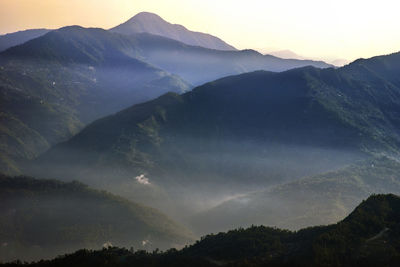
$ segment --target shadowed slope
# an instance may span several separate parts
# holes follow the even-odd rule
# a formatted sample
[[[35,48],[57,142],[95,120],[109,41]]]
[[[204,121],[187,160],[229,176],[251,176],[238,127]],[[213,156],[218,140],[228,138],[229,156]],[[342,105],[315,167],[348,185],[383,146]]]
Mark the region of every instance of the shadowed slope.
[[[39,259],[43,257],[53,257],[58,254],[82,248],[101,248],[107,241],[115,245],[141,247],[145,249],[151,249],[156,247],[165,248],[173,246],[182,246],[193,239],[190,232],[157,210],[131,202],[111,194],[94,190],[79,182],[65,183],[54,180],[39,180],[27,177],[11,177],[0,175],[0,210],[2,215],[0,219],[0,257],[2,261],[16,259]],[[142,242],[147,242],[147,246],[142,246]]]

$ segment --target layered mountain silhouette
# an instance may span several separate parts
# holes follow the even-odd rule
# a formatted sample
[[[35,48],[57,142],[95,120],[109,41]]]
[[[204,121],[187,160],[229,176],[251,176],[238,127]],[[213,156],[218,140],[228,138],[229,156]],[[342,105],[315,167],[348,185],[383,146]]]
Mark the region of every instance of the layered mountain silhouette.
[[[73,26],[52,30],[31,30],[0,36],[0,174],[0,195],[0,260],[49,258],[82,248],[87,249],[49,261],[38,262],[35,266],[132,266],[397,266],[400,261],[399,229],[399,196],[373,194],[400,193],[400,176],[400,52],[366,59],[359,59],[341,68],[319,61],[280,58],[272,55],[263,55],[253,50],[238,50],[213,35],[189,31],[181,25],[170,24],[155,14],[143,12],[111,30]],[[192,245],[181,248],[193,239],[192,231],[197,234],[232,230],[226,233],[210,234]],[[21,173],[49,180],[40,180],[25,176],[7,176]],[[289,51],[277,51],[291,58],[298,57]],[[340,221],[336,224],[300,229],[312,225],[325,225]],[[280,228],[257,227],[256,223]],[[129,251],[112,246],[132,247]],[[369,197],[349,215],[359,202]],[[150,250],[171,248],[165,252]]]
[[[198,46],[211,49],[222,50],[236,50],[234,47],[226,43],[217,37],[207,34],[199,32],[194,32],[187,29],[184,26],[176,24],[172,24],[166,21],[156,14],[147,12],[141,12],[136,15],[127,21],[109,30],[111,31],[128,35],[139,33],[147,33],[155,35],[159,35],[171,39],[176,40],[185,44],[194,46]]]
[[[177,74],[194,85],[198,85],[226,76],[259,70],[273,71],[277,72],[300,67],[308,66],[312,66],[320,68],[327,68],[333,66],[320,61],[289,59],[283,59],[269,55],[263,55],[253,50],[231,51],[223,51],[208,49],[200,47],[189,46],[174,40],[148,34],[147,33],[133,35],[137,43],[141,50],[141,55],[143,60],[168,71]]]
[[[51,145],[66,139],[79,130],[85,124],[102,116],[110,114],[130,105],[154,98],[169,91],[181,93],[191,88],[189,84],[178,77],[144,62],[134,58],[135,47],[129,38],[100,29],[86,29],[76,26],[52,31],[43,36],[16,47],[11,48],[0,54],[0,62],[1,112],[2,122],[1,136],[3,146],[1,163],[3,171],[12,173],[18,170],[17,161],[31,158],[42,152]]]
[[[294,52],[290,50],[276,50],[278,51],[273,51],[267,52],[267,54],[282,58],[289,59],[299,59],[301,60],[306,59],[303,56],[299,55]]]
[[[12,177],[0,175],[0,210],[2,215],[0,219],[0,257],[2,261],[21,260],[34,260],[52,257],[68,251],[72,252],[83,247],[97,249],[107,246],[114,245],[147,249],[158,248],[180,247],[192,241],[193,236],[188,230],[157,210],[128,201],[122,198],[103,191],[96,191],[79,182],[65,183],[54,180],[40,180],[28,177]]]
[[[188,45],[204,47],[205,48],[220,50],[236,50],[235,48],[217,37],[205,33],[190,31],[181,25],[169,23],[156,14],[148,12],[142,12],[137,14],[127,21],[115,27],[110,29],[110,31],[120,33],[126,35],[130,35],[138,33],[147,33],[161,36],[181,42]],[[1,35],[0,36],[0,52],[14,46],[22,44],[45,34],[52,30],[44,29],[32,29]]]
[[[180,197],[193,192],[187,188],[202,184],[212,185],[214,192],[202,197],[209,199],[219,190],[231,190],[225,194],[237,194],[323,172],[347,165],[370,154],[383,153],[397,155],[399,148],[398,114],[400,110],[400,91],[398,59],[400,55],[396,54],[357,61],[341,69],[319,69],[308,67],[277,73],[261,71],[224,78],[196,88],[190,92],[181,95],[170,93],[155,100],[132,107],[92,123],[71,139],[54,147],[40,157],[34,164],[37,176],[66,178],[74,177],[96,186],[115,186],[144,173],[157,185],[167,190],[169,195]],[[161,208],[162,203],[150,203]],[[125,192],[129,197],[137,195]],[[186,188],[176,192],[179,187]]]
[[[221,51],[191,46],[166,38],[145,33],[129,36],[94,28],[88,29],[77,26],[72,26],[52,31],[40,37],[9,49],[0,54],[0,82],[2,97],[1,119],[4,123],[1,131],[3,147],[0,162],[0,170],[9,173],[18,173],[20,162],[35,157],[55,143],[65,140],[75,134],[84,125],[100,117],[116,112],[133,104],[149,100],[159,96],[168,91],[182,93],[192,88],[191,84],[203,82],[230,74],[235,74],[258,69],[281,70],[311,64],[318,66],[318,62],[284,60],[266,57],[251,51]]]
[[[178,266],[334,266],[397,266],[400,262],[399,232],[400,212],[400,197],[393,195],[373,195],[363,202],[344,220],[332,225],[307,228],[295,232],[262,226],[255,226],[245,229],[241,228],[224,233],[212,234],[204,237],[193,245],[178,251],[172,250],[162,253],[146,253],[142,251],[129,251],[125,249],[113,248],[97,251],[80,250],[73,254],[62,256],[50,261],[39,262],[28,266],[69,266],[73,265],[82,266]],[[12,266],[19,266],[22,264],[15,264]]]
[[[132,133],[132,138],[146,138],[149,145],[163,146],[166,138],[186,137],[211,140],[242,139],[256,140],[260,142],[270,141],[305,145],[310,144],[369,151],[387,149],[396,152],[398,148],[397,117],[400,108],[399,77],[400,67],[397,63],[400,53],[357,61],[341,69],[318,69],[310,67],[296,69],[278,73],[261,71],[224,78],[196,88],[192,91],[181,95],[169,93],[153,101],[132,107],[93,123],[68,142],[58,147],[64,147],[70,144],[97,147],[97,142],[88,136],[95,135],[107,143],[102,142],[102,152],[107,150],[106,143],[114,145],[115,140],[119,138],[121,131]],[[103,131],[108,128],[112,130],[111,134]],[[145,123],[146,127],[137,128]]]
[[[43,35],[49,32],[51,30],[45,29],[30,29],[32,30],[27,30],[1,35],[0,36],[0,52],[1,52],[11,47],[22,44],[30,40],[34,39]]]
[[[268,225],[295,230],[312,225],[323,225],[333,223],[346,217],[356,206],[362,200],[372,194],[381,193],[389,193],[400,194],[400,162],[386,157],[377,157],[361,161],[341,169],[300,179],[256,192],[242,195],[227,201],[211,209],[194,216],[191,221],[194,228],[200,233],[204,234],[211,230],[217,232],[239,227],[247,227],[254,224]]]

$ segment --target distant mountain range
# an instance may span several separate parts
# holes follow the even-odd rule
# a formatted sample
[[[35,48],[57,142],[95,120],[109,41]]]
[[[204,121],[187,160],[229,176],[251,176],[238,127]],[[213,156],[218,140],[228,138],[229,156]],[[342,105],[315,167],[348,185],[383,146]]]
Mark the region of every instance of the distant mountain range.
[[[128,35],[139,33],[147,33],[155,35],[159,35],[171,39],[176,40],[185,44],[194,46],[198,46],[211,49],[222,50],[236,50],[234,47],[226,43],[220,39],[212,35],[199,32],[194,32],[187,29],[184,26],[176,24],[172,24],[166,21],[156,14],[147,12],[141,12],[136,15],[127,21],[109,30],[111,31]]]
[[[155,100],[128,108],[118,113],[99,120],[89,125],[71,139],[54,147],[39,157],[33,164],[35,175],[42,177],[77,178],[92,185],[109,188],[128,197],[139,197],[140,194],[132,194],[125,190],[125,184],[134,176],[145,174],[178,203],[183,203],[181,196],[195,194],[196,186],[213,185],[209,196],[203,196],[206,200],[223,193],[230,195],[238,194],[335,169],[375,154],[399,155],[399,146],[400,78],[400,52],[395,54],[357,61],[345,67],[337,69],[321,69],[306,67],[279,73],[261,71],[228,77],[201,86],[181,95],[169,93]],[[147,203],[162,209],[164,201]]]
[[[203,266],[305,266],[341,266],[345,267],[362,266],[398,266],[400,262],[399,230],[400,212],[400,197],[393,195],[374,195],[364,201],[345,219],[335,224],[325,226],[304,228],[296,232],[261,226],[255,226],[245,229],[241,228],[224,233],[212,234],[204,237],[193,245],[178,251],[172,250],[162,253],[146,253],[142,251],[131,251],[124,249],[112,248],[95,251],[81,250],[73,254],[62,256],[52,260],[35,263],[27,266],[72,266],[70,265],[88,266]],[[19,263],[10,266],[26,266]]]
[[[0,258],[2,262],[14,260],[37,260],[43,258],[49,258],[68,251],[72,252],[83,247],[97,249],[107,246],[114,245],[147,249],[181,247],[193,240],[193,235],[188,230],[157,210],[128,201],[120,197],[104,192],[94,190],[79,182],[65,183],[53,180],[40,180],[28,177],[11,177],[0,175],[0,242]]]
[[[7,173],[18,173],[20,162],[35,157],[55,143],[65,140],[80,130],[82,126],[100,117],[116,112],[133,104],[149,100],[170,91],[180,93],[190,90],[193,84],[207,81],[230,74],[235,74],[258,69],[282,70],[310,64],[326,67],[325,63],[286,60],[270,57],[265,57],[253,51],[221,51],[191,46],[159,36],[144,33],[128,36],[100,29],[87,29],[77,26],[73,26],[56,30],[0,53],[1,118],[3,122],[0,130],[1,142],[0,170]]]
[[[241,227],[246,227],[259,224],[294,230],[313,225],[323,225],[330,224],[343,219],[355,208],[357,204],[371,194],[391,192],[395,194],[400,194],[400,162],[386,157],[378,157],[358,162],[340,169],[300,179],[256,192],[242,195],[231,199],[209,210],[201,212],[191,219],[191,224],[199,234],[206,234],[211,228],[215,232]]]
[[[295,228],[317,223],[330,223],[344,217],[359,200],[373,193],[397,192],[397,162],[390,159],[398,157],[400,150],[400,53],[358,60],[341,68],[334,68],[323,62],[280,58],[250,50],[221,50],[192,45],[162,35],[139,31],[138,25],[147,24],[153,29],[160,25],[176,28],[154,15],[145,13],[137,16],[119,27],[133,29],[131,33],[73,26],[51,31],[0,53],[0,171],[7,174],[26,173],[37,177],[54,178],[70,182],[77,179],[92,186],[156,208],[202,233],[259,222]],[[269,205],[271,201],[290,204],[291,210]],[[368,164],[375,159],[377,168],[371,168]],[[297,195],[300,188],[305,195]],[[372,182],[380,178],[381,184]]]
[[[0,226],[0,259],[51,257],[74,249],[116,245],[139,248],[140,252],[109,248],[98,252],[82,251],[55,260],[58,264],[70,266],[89,260],[89,266],[142,264],[146,266],[209,266],[338,266],[391,265],[390,259],[399,258],[399,198],[393,195],[372,196],[345,219],[334,225],[309,228],[294,232],[264,227],[239,228],[256,223],[293,229],[335,222],[346,217],[361,200],[375,193],[400,193],[400,52],[366,59],[359,59],[339,69],[324,62],[299,59],[284,59],[271,55],[263,55],[253,50],[238,50],[214,36],[190,31],[179,25],[172,25],[155,14],[141,13],[126,22],[109,30],[71,26],[53,30],[30,30],[0,37],[0,84],[0,174]],[[202,234],[240,227],[225,234],[210,235],[184,250],[149,254],[141,249],[181,247],[193,238],[188,228]],[[21,174],[57,180],[39,180],[24,176],[7,176]],[[288,51],[280,51],[291,57],[299,57]]]
[[[110,31],[126,35],[130,35],[140,33],[147,33],[161,36],[181,42],[188,45],[204,47],[205,48],[220,50],[236,50],[235,48],[217,37],[207,34],[199,32],[194,32],[187,29],[184,26],[176,24],[172,24],[166,21],[154,13],[142,12],[136,15],[124,23],[110,29]],[[0,35],[0,52],[14,46],[22,44],[30,40],[41,36],[52,30],[45,29],[33,29],[2,35]]]
[[[0,164],[4,172],[13,173],[18,171],[17,161],[34,157],[52,145],[65,139],[76,133],[84,124],[100,117],[117,111],[130,105],[151,99],[170,91],[181,93],[192,88],[189,84],[178,77],[133,57],[136,49],[130,38],[100,29],[86,29],[75,26],[52,31],[43,36],[0,53],[0,71],[1,115],[3,122],[0,130],[2,143]]]
[[[267,54],[282,58],[287,59],[297,59],[302,60],[306,59],[302,56],[301,56],[290,50],[279,50],[277,51],[273,51],[267,52]]]
[[[287,59],[296,59],[303,60],[307,59],[307,58],[294,52],[290,50],[275,50],[277,51],[271,50],[267,50],[259,49],[261,50],[258,50],[264,54],[272,55],[280,58]],[[348,60],[341,58],[332,58],[330,59],[324,59],[324,61],[337,67],[341,67],[350,63],[352,62]]]
[[[277,71],[277,72],[300,67],[308,66],[312,66],[320,68],[328,68],[333,66],[321,61],[287,59],[283,59],[269,55],[263,55],[253,50],[231,51],[223,51],[185,45],[179,42],[161,37],[145,33],[133,35],[141,52],[141,57],[143,60],[177,75],[194,85],[199,85],[222,77],[259,70]]]

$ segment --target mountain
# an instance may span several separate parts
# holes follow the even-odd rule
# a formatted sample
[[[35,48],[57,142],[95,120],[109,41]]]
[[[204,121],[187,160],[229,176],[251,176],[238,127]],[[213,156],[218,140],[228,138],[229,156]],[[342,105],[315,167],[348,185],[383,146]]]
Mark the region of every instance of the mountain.
[[[284,60],[248,51],[221,51],[186,45],[180,42],[163,37],[145,33],[128,36],[99,29],[71,26],[52,31],[40,37],[0,53],[0,70],[1,116],[4,123],[0,130],[0,171],[12,174],[19,173],[21,164],[25,161],[34,158],[54,144],[65,140],[75,134],[86,124],[100,117],[114,113],[133,104],[149,100],[169,91],[181,93],[193,88],[189,83],[201,83],[230,74],[236,74],[257,69],[280,70],[311,64],[322,67],[328,65],[317,62]]]
[[[259,227],[252,227],[244,230],[240,229],[222,234],[208,236],[182,253],[194,257],[208,258],[214,262],[234,262],[238,266],[248,266],[368,266],[374,266],[378,265],[395,266],[400,262],[400,247],[397,240],[400,223],[400,197],[393,195],[374,195],[361,203],[348,217],[336,224],[327,226],[308,228],[293,232],[271,228]]]
[[[2,215],[0,219],[0,260],[7,261],[18,259],[28,260],[52,257],[65,252],[83,248],[100,248],[105,244],[110,243],[114,245],[150,249],[157,247],[164,248],[175,246],[182,246],[192,240],[192,235],[187,229],[176,223],[165,215],[154,209],[134,203],[122,198],[103,191],[97,191],[77,182],[65,183],[54,180],[41,180],[23,176],[15,177],[0,175],[0,211]]]
[[[280,50],[276,51],[262,51],[265,55],[265,53],[271,55],[281,58],[286,59],[294,59],[305,60],[306,58],[302,56],[297,54],[294,52],[290,50]],[[325,60],[328,64],[332,64],[332,65],[337,67],[341,67],[350,63],[351,63],[349,60],[341,58],[330,58]]]
[[[135,47],[130,38],[100,29],[88,29],[75,26],[52,31],[40,37],[0,53],[0,111],[2,123],[0,129],[1,155],[0,164],[2,172],[13,173],[19,172],[18,162],[35,157],[55,143],[65,140],[73,135],[87,123],[131,105],[154,98],[169,91],[181,93],[189,89],[190,85],[178,77],[135,58]]]
[[[287,59],[283,59],[268,55],[263,55],[253,50],[231,51],[222,51],[186,45],[177,41],[159,36],[152,35],[147,33],[143,33],[131,36],[136,40],[136,46],[141,48],[140,60],[141,59],[153,65],[178,75],[192,84],[199,85],[226,76],[261,70],[273,71],[278,72],[300,67],[308,66],[312,66],[320,68],[334,67],[321,61]]]
[[[305,58],[301,56],[290,50],[280,50],[276,51],[272,51],[266,53],[280,58],[289,59],[295,59],[304,60]]]
[[[71,139],[54,147],[34,161],[32,168],[27,170],[37,176],[81,179],[91,185],[100,187],[169,212],[166,202],[156,197],[149,203],[148,195],[135,188],[147,186],[136,184],[133,178],[142,175],[148,178],[154,186],[160,187],[172,201],[174,208],[184,205],[176,211],[187,216],[214,206],[233,197],[301,178],[340,168],[375,154],[398,155],[399,149],[400,76],[399,53],[357,61],[343,68],[317,69],[310,66],[279,73],[261,71],[228,77],[201,86],[181,95],[170,93],[155,100],[134,106],[92,123]],[[134,186],[134,194],[128,190],[128,182]]]
[[[0,35],[0,52],[1,52],[11,47],[22,44],[30,40],[34,39],[43,35],[47,33],[52,30],[44,29],[30,29],[32,30],[17,31],[19,32],[10,33],[2,35]]]
[[[156,14],[147,12],[141,12],[136,15],[127,21],[109,30],[110,31],[127,35],[130,35],[138,33],[149,33],[155,35],[163,36],[183,43],[188,45],[204,47],[206,48],[220,50],[236,50],[235,48],[217,37],[205,33],[190,31],[181,25],[169,23]],[[11,47],[19,45],[48,33],[51,30],[45,29],[31,29],[22,31],[0,35],[0,52],[5,50]]]
[[[308,228],[303,229],[296,232],[261,226],[255,226],[245,229],[241,228],[224,233],[207,235],[194,244],[179,251],[171,249],[165,252],[146,253],[142,251],[129,251],[125,249],[112,248],[95,251],[81,250],[69,255],[65,255],[49,261],[44,261],[31,264],[28,266],[172,266],[320,266],[398,266],[400,259],[399,231],[400,223],[400,197],[393,195],[373,195],[363,202],[344,220],[332,225]],[[17,263],[5,266],[23,266]]]
[[[242,195],[227,201],[211,209],[198,214],[192,218],[191,224],[197,232],[202,233],[221,231],[233,228],[249,226],[253,224],[273,225],[281,228],[297,230],[310,225],[323,225],[333,223],[346,217],[356,206],[362,200],[372,194],[383,193],[389,193],[400,194],[400,163],[396,160],[385,157],[378,157],[361,161],[338,170],[307,177],[256,192]]]
[[[216,37],[211,35],[199,32],[194,32],[187,29],[184,26],[176,24],[172,24],[166,21],[159,16],[155,14],[147,12],[141,12],[136,15],[127,21],[109,30],[111,31],[123,34],[129,35],[137,33],[148,33],[165,37],[181,42],[188,45],[204,47],[206,48],[220,50],[236,50],[235,48]]]

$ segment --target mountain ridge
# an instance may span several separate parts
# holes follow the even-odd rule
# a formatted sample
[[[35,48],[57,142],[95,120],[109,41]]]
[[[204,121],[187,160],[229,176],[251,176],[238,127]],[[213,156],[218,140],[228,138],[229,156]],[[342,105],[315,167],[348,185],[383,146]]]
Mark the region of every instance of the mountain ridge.
[[[100,248],[107,243],[147,248],[141,244],[145,241],[153,246],[167,247],[174,246],[180,247],[191,241],[193,237],[189,230],[180,225],[158,210],[129,201],[121,197],[102,191],[95,190],[77,181],[66,183],[55,180],[44,180],[23,176],[13,177],[0,175],[0,197],[1,201],[0,208],[3,215],[0,219],[0,239],[2,243],[0,250],[0,259],[7,260],[22,259],[26,260],[39,259],[43,257],[52,257],[60,253],[77,249],[82,247],[93,248]]]
[[[33,172],[36,176],[45,177],[50,174],[61,179],[65,177],[80,177],[92,185],[111,186],[120,193],[117,185],[130,177],[145,174],[158,186],[166,190],[168,195],[173,198],[195,193],[195,186],[213,184],[213,193],[194,202],[200,203],[222,194],[234,195],[254,191],[254,185],[266,187],[339,168],[372,155],[382,153],[399,155],[398,115],[400,111],[400,88],[397,82],[399,70],[394,63],[398,54],[380,57],[379,61],[389,66],[384,80],[374,70],[375,58],[368,69],[356,63],[346,68],[332,69],[321,69],[305,67],[278,73],[260,71],[227,77],[202,85],[182,95],[168,94],[150,102],[134,106],[95,122],[68,141],[55,146],[36,160]],[[151,205],[163,210],[163,201]],[[130,194],[123,186],[123,194]]]
[[[102,266],[129,266],[133,264],[137,266],[260,266],[362,266],[397,266],[400,261],[400,247],[398,241],[399,236],[400,198],[392,194],[385,195],[372,195],[358,205],[351,214],[341,221],[332,225],[305,228],[295,232],[263,226],[252,226],[246,229],[241,228],[222,233],[206,235],[194,244],[178,251],[173,249],[163,252],[144,253],[143,251],[130,251],[115,247],[99,251],[81,250],[74,253],[65,255],[52,260],[33,263],[29,266],[69,266],[77,262],[83,266],[91,265]],[[20,262],[6,266],[22,266]]]
[[[400,164],[396,159],[380,156],[360,161],[336,170],[329,171],[308,177],[304,177],[293,181],[233,198],[209,210],[203,212],[193,217],[191,225],[201,233],[205,233],[209,228],[219,231],[254,224],[272,225],[281,228],[295,230],[312,225],[323,225],[330,224],[343,219],[365,198],[372,194],[384,194],[389,193],[400,194],[400,177],[397,173],[400,169]],[[203,228],[207,220],[209,226]]]
[[[133,57],[135,50],[129,38],[97,28],[91,29],[86,29],[79,26],[74,26],[52,31],[40,37],[0,53],[0,63],[1,111],[5,121],[1,136],[2,143],[6,145],[16,144],[1,153],[6,157],[3,162],[5,166],[3,170],[14,172],[18,165],[17,161],[29,159],[36,156],[51,145],[62,141],[76,133],[83,125],[103,116],[117,111],[132,104],[151,99],[169,91],[182,92],[192,87],[180,78]],[[38,133],[43,140],[36,139],[42,144],[42,149],[35,150],[28,141]],[[27,127],[31,129],[31,133],[25,130],[26,136],[15,132],[16,122],[22,127]],[[34,154],[28,156],[27,151]]]
[[[152,35],[148,33],[140,33],[132,35],[138,42],[138,46],[141,47],[143,60],[168,71],[177,74],[194,85],[198,86],[219,78],[232,75],[260,70],[279,72],[295,68],[311,65],[320,68],[328,68],[333,66],[321,61],[289,59],[283,59],[270,55],[263,55],[255,50],[249,49],[234,51],[224,51],[208,49],[203,47],[198,47],[186,45],[175,40],[159,36]]]
[[[178,24],[172,24],[166,21],[156,14],[148,12],[142,12],[137,14],[125,22],[109,30],[112,31],[129,35],[131,34],[145,32],[162,36],[177,40],[189,45],[199,46],[213,49],[224,50],[236,50],[233,46],[229,45],[217,37],[203,33],[190,31],[183,26]]]
[[[311,64],[327,66],[323,63],[303,61],[287,61],[272,57],[265,57],[253,51],[220,51],[198,47],[189,46],[174,40],[145,33],[127,36],[97,28],[84,28],[80,26],[70,26],[51,31],[42,36],[4,51],[0,53],[0,82],[2,96],[3,120],[7,119],[6,128],[2,130],[1,139],[5,145],[17,144],[2,153],[1,162],[2,170],[8,173],[16,173],[20,161],[29,160],[41,153],[51,145],[65,140],[79,131],[85,124],[103,116],[110,114],[133,104],[149,100],[169,91],[181,93],[192,88],[193,81],[199,83],[230,74],[235,74],[257,69],[285,70],[289,68]],[[37,132],[42,137],[36,140],[42,146],[37,150],[31,146],[30,138],[35,138]],[[20,123],[19,128],[29,127],[23,136],[15,132],[16,122]]]
[[[3,34],[5,35],[0,35],[0,52],[4,51],[9,48],[26,42],[30,40],[41,36],[47,33],[52,30],[46,29],[30,29],[28,30],[24,30],[11,33]]]

